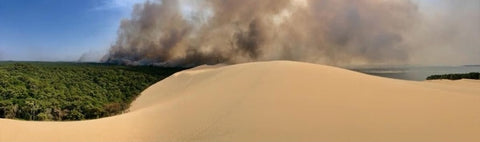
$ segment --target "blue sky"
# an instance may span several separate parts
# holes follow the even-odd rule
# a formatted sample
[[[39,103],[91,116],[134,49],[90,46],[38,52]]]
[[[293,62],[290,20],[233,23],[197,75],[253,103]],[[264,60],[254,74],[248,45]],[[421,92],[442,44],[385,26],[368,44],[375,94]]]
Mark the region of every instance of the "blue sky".
[[[0,0],[0,60],[15,60],[68,61],[75,61],[84,53],[92,53],[100,56],[106,52],[109,46],[115,39],[116,33],[120,20],[129,16],[133,4],[139,1],[131,0]]]

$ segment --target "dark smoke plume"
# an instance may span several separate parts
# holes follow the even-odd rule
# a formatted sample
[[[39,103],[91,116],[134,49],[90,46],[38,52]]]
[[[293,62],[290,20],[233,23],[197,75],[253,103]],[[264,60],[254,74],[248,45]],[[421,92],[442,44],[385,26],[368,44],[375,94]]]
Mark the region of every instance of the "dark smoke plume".
[[[408,60],[408,45],[405,41],[405,34],[412,30],[419,18],[419,12],[417,6],[409,0],[205,0],[201,1],[189,0],[163,0],[161,1],[151,1],[135,5],[131,18],[121,22],[117,41],[112,46],[108,54],[103,58],[103,62],[119,63],[135,65],[142,64],[149,64],[165,66],[193,66],[202,64],[235,63],[254,61],[284,59],[329,64],[396,63]]]

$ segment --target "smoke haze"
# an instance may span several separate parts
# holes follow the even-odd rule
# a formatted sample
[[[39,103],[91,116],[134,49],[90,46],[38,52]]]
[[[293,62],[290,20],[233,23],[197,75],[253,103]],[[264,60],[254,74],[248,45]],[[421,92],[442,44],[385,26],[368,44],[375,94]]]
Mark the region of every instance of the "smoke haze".
[[[411,62],[430,62],[421,55],[430,54],[444,54],[445,51],[433,48],[436,44],[440,45],[445,42],[478,50],[479,40],[471,40],[478,37],[478,14],[469,15],[463,13],[465,17],[458,17],[457,21],[467,18],[477,18],[476,22],[455,25],[450,17],[456,17],[457,13],[448,13],[442,17],[437,17],[423,14],[416,3],[408,0],[263,0],[206,0],[202,1],[188,0],[163,0],[161,1],[148,1],[144,3],[135,5],[131,18],[122,21],[118,33],[117,41],[112,45],[109,52],[102,60],[105,62],[135,65],[186,66],[193,66],[203,64],[230,63],[239,63],[252,61],[275,60],[292,60],[335,65],[364,64],[403,64]],[[453,27],[445,27],[441,24],[437,24],[438,20],[449,24]],[[478,5],[478,1],[464,2],[464,6],[473,3]],[[465,38],[469,38],[472,42],[465,43]],[[472,10],[479,9],[473,5]],[[471,33],[462,33],[469,30]]]
[[[431,8],[427,8],[423,12],[421,24],[418,25],[413,32],[409,33],[408,42],[412,48],[409,53],[412,57],[408,60],[415,63],[418,62],[423,64],[432,65],[455,65],[476,64],[480,64],[480,0],[435,0]]]

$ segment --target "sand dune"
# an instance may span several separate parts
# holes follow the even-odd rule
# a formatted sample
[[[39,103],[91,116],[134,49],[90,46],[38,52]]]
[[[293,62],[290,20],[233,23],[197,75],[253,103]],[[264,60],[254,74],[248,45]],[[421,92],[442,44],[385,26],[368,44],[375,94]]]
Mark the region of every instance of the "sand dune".
[[[129,113],[103,119],[74,122],[32,122],[13,120],[0,120],[0,141],[326,141],[335,142],[358,141],[380,142],[411,141],[425,142],[429,141],[442,142],[460,141],[465,142],[480,142],[480,81],[434,81],[416,82],[390,79],[372,76],[333,67],[304,63],[281,61],[273,62],[262,62],[216,67],[204,67],[180,72],[148,88],[132,105]]]

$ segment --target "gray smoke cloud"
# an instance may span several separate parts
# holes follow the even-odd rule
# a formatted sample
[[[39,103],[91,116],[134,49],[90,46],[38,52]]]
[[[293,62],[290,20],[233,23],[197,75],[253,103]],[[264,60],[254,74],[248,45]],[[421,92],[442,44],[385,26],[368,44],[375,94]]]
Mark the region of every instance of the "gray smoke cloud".
[[[438,0],[429,3],[430,5],[425,7],[422,12],[420,24],[417,25],[407,38],[406,41],[412,49],[409,49],[411,58],[409,58],[409,62],[431,65],[455,65],[476,64],[480,64],[480,0]]]
[[[205,0],[201,1],[189,0],[162,0],[160,1],[148,1],[144,3],[135,5],[131,18],[122,21],[118,33],[117,41],[112,45],[108,54],[103,57],[102,62],[118,63],[134,65],[189,66],[204,64],[229,63],[240,63],[244,62],[283,59],[335,65],[356,64],[382,64],[405,63],[415,60],[425,60],[412,53],[426,46],[424,40],[418,40],[431,35],[425,31],[426,23],[427,15],[423,15],[416,4],[409,0],[260,0]],[[431,21],[439,20],[433,17]],[[441,33],[441,35],[453,33]]]

